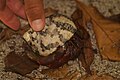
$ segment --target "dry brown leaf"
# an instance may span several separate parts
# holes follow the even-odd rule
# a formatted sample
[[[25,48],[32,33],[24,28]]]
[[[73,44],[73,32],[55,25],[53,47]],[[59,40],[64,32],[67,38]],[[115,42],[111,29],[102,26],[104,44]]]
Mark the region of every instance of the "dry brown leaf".
[[[76,68],[76,67],[72,70],[70,66],[71,65],[64,65],[64,66],[57,69],[51,69],[43,70],[42,73],[48,76],[57,80],[75,80],[79,78],[80,76],[81,78],[81,74]]]
[[[24,52],[19,53],[21,52],[16,53],[15,51],[10,52],[4,59],[5,67],[5,71],[15,72],[21,74],[21,75],[25,75],[32,72],[34,70],[38,68],[39,66],[40,65],[36,62],[30,59],[27,55],[29,52],[30,54],[30,50],[32,54],[32,51],[27,47]],[[26,43],[21,46],[23,48],[27,46],[23,46],[27,44]],[[17,46],[12,47],[14,48]]]
[[[86,5],[81,2],[78,0],[76,0],[76,2],[78,6],[79,10],[83,11],[82,12],[82,24],[83,26],[87,26],[89,22],[90,23],[91,23],[93,27],[96,37],[97,42],[99,49],[101,55],[103,59],[111,60],[116,61],[120,61],[120,23],[114,22],[105,18],[93,7],[89,5]]]
[[[120,23],[120,14],[116,14],[118,15],[113,15],[107,18],[113,21],[118,22]]]
[[[91,42],[90,37],[88,33],[84,28],[85,27],[81,26],[81,22],[80,24],[81,20],[81,18],[79,18],[81,14],[81,12],[76,10],[72,15],[72,18],[76,26],[78,26],[81,30],[82,28],[83,34],[84,32],[83,36],[87,38],[84,40],[83,52],[80,54],[79,59],[81,61],[82,65],[85,69],[87,73],[91,74],[90,67],[90,66],[94,59],[94,53]]]
[[[85,75],[80,78],[80,80],[117,80],[115,79],[111,76],[107,75],[108,74],[100,75],[99,76],[95,73],[97,72],[95,72],[94,71],[92,75]]]
[[[46,17],[47,17],[53,14],[58,13],[58,10],[53,9],[49,7],[45,9],[44,8],[45,16]]]

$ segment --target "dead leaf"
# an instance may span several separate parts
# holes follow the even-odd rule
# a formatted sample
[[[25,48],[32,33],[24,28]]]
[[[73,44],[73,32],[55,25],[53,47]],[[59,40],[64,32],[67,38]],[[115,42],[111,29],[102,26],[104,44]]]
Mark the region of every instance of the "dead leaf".
[[[96,37],[97,42],[99,49],[99,51],[103,59],[111,60],[116,61],[120,61],[120,23],[114,22],[105,18],[93,7],[89,5],[86,5],[81,2],[78,0],[76,0],[77,5],[79,10],[82,11],[82,19],[81,21],[83,22],[81,22],[83,26],[87,26],[89,22],[90,23],[91,23],[93,27]]]
[[[56,10],[51,8],[47,8],[43,11],[45,11],[45,17],[47,17],[53,14],[58,13],[58,10]]]
[[[92,45],[89,33],[88,33],[86,29],[85,31],[85,27],[81,26],[82,24],[81,25],[82,20],[81,22],[82,15],[81,17],[82,14],[81,11],[77,10],[72,14],[72,18],[76,26],[80,28],[83,32],[82,31],[84,39],[83,52],[80,54],[79,59],[81,61],[82,65],[85,69],[88,74],[91,74],[90,67],[90,66],[92,63],[94,59],[94,53],[95,53],[92,47]]]
[[[85,48],[83,51],[84,54],[80,54],[79,59],[81,61],[82,65],[85,69],[88,74],[92,74],[91,73],[90,67],[94,59],[94,53],[92,48],[91,43],[90,41],[89,41],[85,43],[89,43],[89,48]],[[91,47],[91,48],[90,49],[90,47]]]
[[[64,66],[57,69],[50,69],[44,70],[43,69],[42,74],[44,74],[48,76],[57,80],[75,80],[79,78],[80,76],[81,78],[81,74],[75,67],[74,70],[71,66],[70,68],[70,65],[64,65]]]
[[[4,42],[9,39],[10,39],[12,35],[17,35],[15,34],[23,35],[25,31],[26,32],[29,28],[29,26],[27,24],[25,27],[21,28],[17,31],[11,30],[13,29],[6,28],[2,29],[4,28],[0,28],[0,43]]]
[[[120,14],[116,14],[118,15],[113,15],[107,18],[115,22],[120,22]]]
[[[39,64],[36,62],[30,59],[27,55],[27,53],[30,53],[29,49],[26,49],[26,51],[22,53],[23,52],[19,53],[15,53],[15,51],[10,52],[4,59],[5,65],[5,70],[8,71],[9,71],[21,74],[22,75],[26,75],[27,73],[31,73],[31,72],[39,67]]]
[[[108,74],[100,75],[98,76],[96,73],[95,71],[92,75],[85,75],[80,78],[80,80],[117,80],[115,79],[111,76],[107,75]]]

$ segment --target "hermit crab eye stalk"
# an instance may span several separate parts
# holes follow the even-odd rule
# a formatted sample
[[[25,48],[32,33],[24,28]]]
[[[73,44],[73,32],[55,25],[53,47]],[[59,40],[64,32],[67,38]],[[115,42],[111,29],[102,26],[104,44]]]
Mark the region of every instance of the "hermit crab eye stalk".
[[[32,48],[32,50],[36,53],[37,53],[42,56],[47,56],[51,54],[55,51],[56,51],[59,46],[64,46],[64,45],[66,42],[67,41],[73,36],[77,29],[75,26],[75,25],[70,19],[63,15],[57,14],[53,14],[55,15],[52,15],[46,18],[46,23],[45,27],[42,31],[38,32],[36,32],[31,29],[30,29],[26,32],[25,33],[23,36],[23,37]]]

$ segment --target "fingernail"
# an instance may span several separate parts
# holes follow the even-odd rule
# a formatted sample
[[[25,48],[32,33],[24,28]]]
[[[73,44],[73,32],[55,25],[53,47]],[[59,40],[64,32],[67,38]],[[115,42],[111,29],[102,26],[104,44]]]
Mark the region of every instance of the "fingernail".
[[[38,31],[42,30],[44,26],[43,27],[43,23],[41,19],[37,19],[37,20],[32,21],[32,26],[33,30]]]

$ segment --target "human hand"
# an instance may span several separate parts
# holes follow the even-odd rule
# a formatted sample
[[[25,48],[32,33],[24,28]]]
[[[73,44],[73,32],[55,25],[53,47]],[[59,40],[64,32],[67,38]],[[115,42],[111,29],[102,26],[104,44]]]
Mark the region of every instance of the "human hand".
[[[43,7],[43,0],[24,0],[24,5],[22,2],[23,0],[0,0],[0,20],[5,24],[11,28],[15,30],[18,30],[20,26],[20,22],[18,18],[16,17],[19,16],[24,19],[26,19],[26,17],[27,15],[27,18],[29,22],[29,23],[33,29],[33,30],[38,31],[42,30],[45,24],[44,10]],[[26,15],[25,14],[26,12]]]

